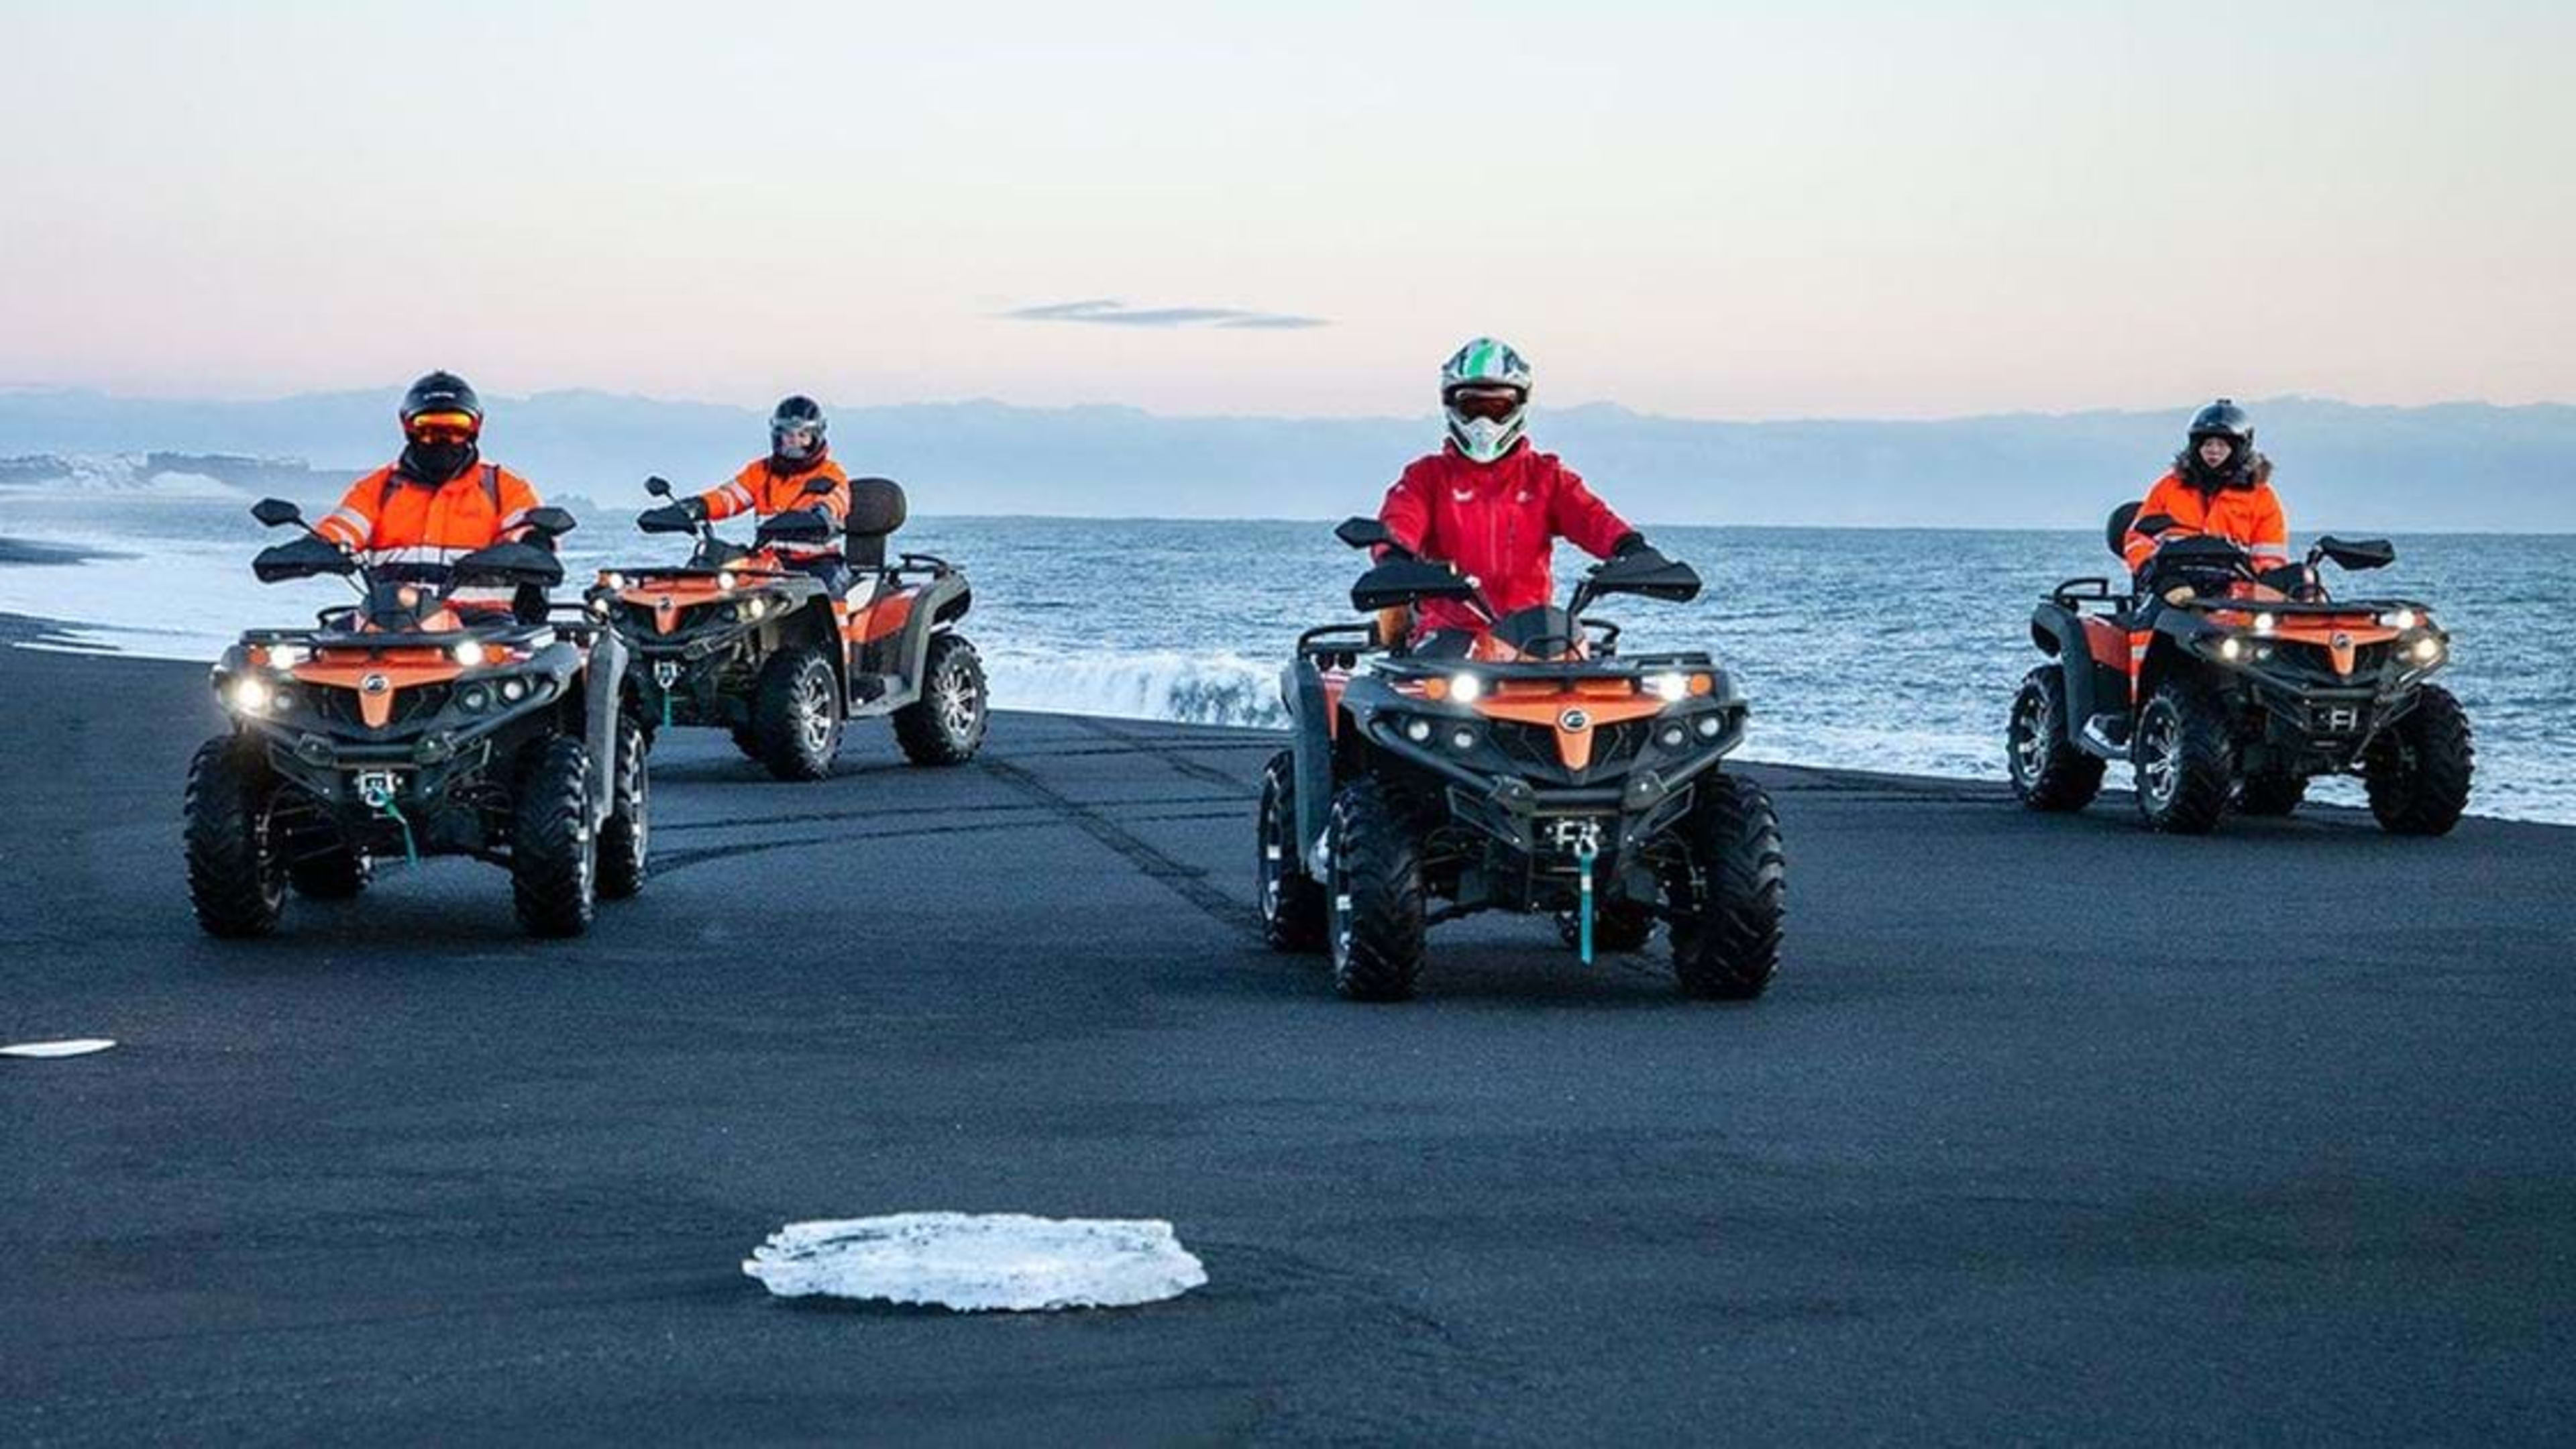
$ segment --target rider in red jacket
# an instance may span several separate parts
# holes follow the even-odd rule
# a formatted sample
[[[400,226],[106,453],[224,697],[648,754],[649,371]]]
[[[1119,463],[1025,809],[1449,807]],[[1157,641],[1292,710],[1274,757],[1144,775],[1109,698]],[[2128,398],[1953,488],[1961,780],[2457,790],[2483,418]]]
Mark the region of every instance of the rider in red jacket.
[[[1441,389],[1448,435],[1440,452],[1414,461],[1389,490],[1378,515],[1400,546],[1425,559],[1447,562],[1476,581],[1496,617],[1552,601],[1552,544],[1561,536],[1596,557],[1610,558],[1647,548],[1644,537],[1588,489],[1578,475],[1553,455],[1535,451],[1524,436],[1531,371],[1515,351],[1495,339],[1479,338],[1461,348],[1442,369]],[[1482,631],[1488,622],[1460,601],[1428,600],[1419,605],[1411,630],[1415,640],[1443,628]]]

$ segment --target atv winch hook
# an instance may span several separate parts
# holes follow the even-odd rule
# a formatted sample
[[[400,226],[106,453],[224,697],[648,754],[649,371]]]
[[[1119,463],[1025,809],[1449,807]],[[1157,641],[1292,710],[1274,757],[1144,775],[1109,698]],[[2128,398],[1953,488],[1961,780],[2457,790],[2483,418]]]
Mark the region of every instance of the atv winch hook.
[[[393,784],[389,776],[362,776],[358,784],[358,793],[362,804],[394,820],[402,832],[406,864],[417,867],[418,857],[412,828],[396,802]]]

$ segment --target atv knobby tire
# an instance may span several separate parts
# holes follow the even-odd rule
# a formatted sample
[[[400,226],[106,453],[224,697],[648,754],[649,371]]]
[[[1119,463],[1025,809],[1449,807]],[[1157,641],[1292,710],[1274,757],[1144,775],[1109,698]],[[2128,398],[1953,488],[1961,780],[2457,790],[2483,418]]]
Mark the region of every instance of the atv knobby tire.
[[[2304,801],[2308,782],[2303,776],[2268,772],[2246,776],[2240,783],[2233,806],[2236,813],[2251,817],[2286,817],[2293,814]]]
[[[893,730],[908,760],[919,766],[952,766],[968,762],[981,746],[988,724],[987,685],[978,654],[970,642],[955,633],[934,634],[926,649],[920,698],[893,713]]]
[[[2385,831],[2397,834],[2431,836],[2447,834],[2464,814],[2472,788],[2475,759],[2473,730],[2465,711],[2446,689],[2424,685],[2412,709],[2378,740],[2364,766],[2369,807]]]
[[[762,669],[756,685],[752,725],[758,758],[774,777],[784,780],[811,781],[828,777],[840,742],[843,718],[838,677],[824,651],[812,645],[798,645],[773,656]]]
[[[598,837],[589,825],[589,783],[593,760],[582,740],[558,735],[530,744],[512,819],[511,869],[515,909],[524,928],[538,936],[567,937],[581,935],[593,921],[598,890]]]
[[[2084,809],[2097,796],[2105,774],[2105,761],[2077,747],[2071,735],[2081,724],[2069,718],[2063,664],[2049,664],[2029,671],[2014,701],[2007,727],[2007,763],[2015,795],[2027,809],[2046,812],[2072,812]]]
[[[218,938],[263,936],[274,929],[282,914],[287,886],[285,869],[270,831],[271,804],[279,786],[257,742],[239,735],[207,740],[192,758],[184,801],[184,845],[191,906],[202,929]]]
[[[2228,720],[2220,699],[2197,681],[2179,673],[2159,684],[2138,717],[2134,738],[2137,804],[2142,820],[2155,831],[2179,834],[2204,834],[2215,827],[2227,807],[2234,783]]]
[[[1265,941],[1275,951],[1308,954],[1324,947],[1326,936],[1326,905],[1323,886],[1307,874],[1298,838],[1293,753],[1282,749],[1265,766],[1259,811],[1256,868],[1257,896]]]
[[[631,716],[622,716],[617,734],[617,758],[609,812],[599,830],[597,894],[604,899],[626,899],[635,896],[643,886],[649,867],[649,752],[644,727]]]
[[[1740,1000],[1759,998],[1777,974],[1785,911],[1785,860],[1776,813],[1765,791],[1749,780],[1713,771],[1702,778],[1698,798],[1682,823],[1690,865],[1673,880],[1669,900],[1675,914],[1670,930],[1675,974],[1683,992],[1694,997]]]
[[[1328,940],[1336,989],[1346,998],[1364,1001],[1398,1001],[1410,998],[1417,988],[1425,951],[1426,907],[1419,844],[1407,814],[1381,783],[1365,778],[1342,787],[1335,797],[1328,830],[1330,861],[1327,891]]]

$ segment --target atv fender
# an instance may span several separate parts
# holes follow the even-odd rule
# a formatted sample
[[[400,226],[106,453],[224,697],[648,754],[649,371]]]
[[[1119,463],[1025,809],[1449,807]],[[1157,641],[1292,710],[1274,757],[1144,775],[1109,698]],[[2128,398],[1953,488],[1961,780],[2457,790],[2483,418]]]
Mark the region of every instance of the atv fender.
[[[1332,702],[1328,699],[1320,671],[1302,659],[1287,665],[1281,676],[1282,698],[1290,719],[1296,813],[1295,825],[1301,854],[1318,880],[1322,878],[1313,857],[1325,833],[1335,786],[1333,773]]]
[[[2033,642],[2042,652],[2059,660],[2067,697],[2069,718],[2064,727],[2072,734],[2081,729],[2083,722],[2106,710],[2125,710],[2131,701],[2124,670],[2099,658],[2087,636],[2084,617],[2075,610],[2047,600],[2036,607],[2030,626]]]
[[[589,777],[590,815],[594,827],[606,819],[612,806],[617,770],[617,752],[628,655],[626,644],[615,630],[602,628],[594,636],[585,671],[585,739],[594,764]]]

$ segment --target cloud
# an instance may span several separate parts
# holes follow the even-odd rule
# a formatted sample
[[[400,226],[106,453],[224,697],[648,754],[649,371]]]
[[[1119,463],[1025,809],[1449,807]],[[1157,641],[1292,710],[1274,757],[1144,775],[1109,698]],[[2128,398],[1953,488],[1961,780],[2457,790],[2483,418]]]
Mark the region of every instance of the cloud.
[[[1287,330],[1327,326],[1327,319],[1222,307],[1131,307],[1118,299],[1088,299],[1027,307],[999,314],[1010,321],[1077,322],[1117,326],[1174,328],[1203,325],[1232,329]]]

